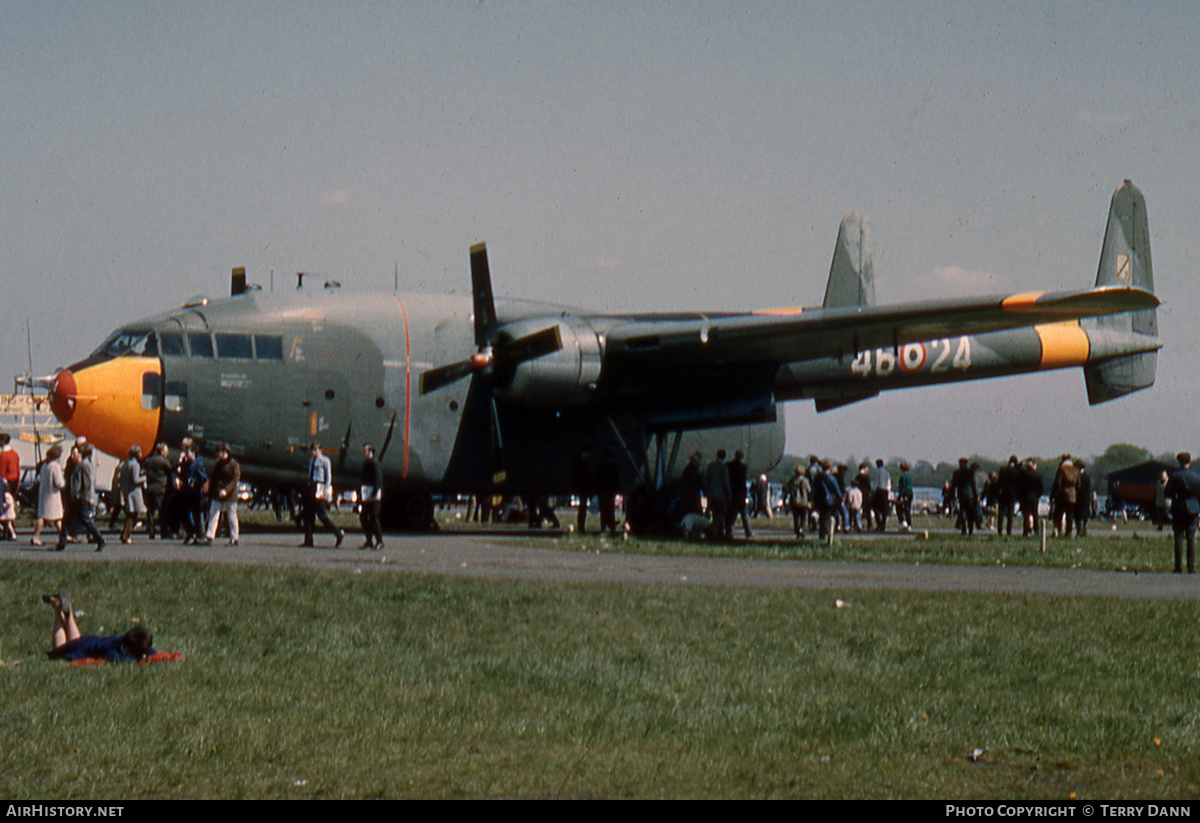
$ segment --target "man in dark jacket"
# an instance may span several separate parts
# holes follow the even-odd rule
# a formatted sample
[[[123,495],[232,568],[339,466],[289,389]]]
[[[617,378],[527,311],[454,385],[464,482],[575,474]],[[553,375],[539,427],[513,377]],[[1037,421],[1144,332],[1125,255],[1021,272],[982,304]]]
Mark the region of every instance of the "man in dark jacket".
[[[835,476],[832,463],[827,460],[821,463],[822,470],[818,475],[817,483],[812,488],[812,501],[819,518],[819,536],[823,539],[831,539],[837,523],[843,500],[843,491]]]
[[[1005,533],[1011,537],[1015,509],[1017,502],[1017,490],[1019,475],[1019,462],[1017,456],[1013,455],[1009,458],[1008,464],[998,472],[998,495],[999,509],[997,519],[997,534]]]
[[[364,534],[365,542],[359,549],[370,549],[381,550],[384,546],[382,530],[380,519],[381,512],[383,479],[381,469],[375,457],[374,445],[366,442],[363,446],[363,461],[360,479],[360,523]]]
[[[107,542],[94,523],[94,509],[97,501],[92,458],[93,448],[90,443],[84,443],[79,448],[80,459],[71,472],[68,482],[69,493],[72,503],[72,513],[70,522],[65,524],[60,532],[56,550],[61,551],[65,550],[67,535],[82,526],[96,543],[96,552],[102,551]]]
[[[681,475],[681,486],[680,493],[683,509],[683,515],[693,514],[697,515],[702,514],[703,510],[702,500],[703,496],[702,455],[699,451],[691,455]]]
[[[146,482],[144,497],[147,510],[147,524],[148,538],[154,541],[156,533],[156,522],[162,509],[172,471],[168,456],[168,446],[164,443],[158,443],[153,453],[148,457],[143,466]],[[161,525],[164,536],[168,532],[164,521]]]
[[[1085,463],[1078,459],[1075,464],[1079,471],[1079,482],[1075,507],[1073,514],[1075,521],[1076,536],[1083,537],[1087,535],[1087,525],[1092,513],[1092,489],[1091,476],[1087,473]]]
[[[951,484],[955,493],[959,510],[959,526],[962,535],[973,535],[978,520],[978,488],[974,470],[970,465],[968,459],[964,457],[959,459],[959,467],[952,475]]]
[[[1176,457],[1180,468],[1172,475],[1167,484],[1165,493],[1171,500],[1171,513],[1174,536],[1175,566],[1174,573],[1182,573],[1183,546],[1186,539],[1188,573],[1195,573],[1195,540],[1197,525],[1197,519],[1200,514],[1200,475],[1190,469],[1191,453],[1183,452]]]
[[[741,517],[746,539],[752,537],[747,510],[747,469],[742,451],[737,450],[733,460],[727,467],[729,479],[730,495],[730,501],[727,510],[726,535],[731,538],[733,528],[739,516]]]
[[[1022,467],[1018,476],[1018,490],[1023,520],[1023,536],[1037,535],[1038,530],[1037,526],[1039,515],[1038,508],[1040,499],[1044,492],[1044,482],[1038,470],[1035,458],[1028,458]]]

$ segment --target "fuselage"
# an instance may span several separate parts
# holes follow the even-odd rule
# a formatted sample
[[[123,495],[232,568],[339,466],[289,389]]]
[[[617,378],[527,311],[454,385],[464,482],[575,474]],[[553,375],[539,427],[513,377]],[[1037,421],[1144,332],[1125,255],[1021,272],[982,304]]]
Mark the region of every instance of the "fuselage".
[[[304,287],[283,295],[253,290],[235,297],[194,303],[121,327],[87,358],[58,374],[51,391],[54,411],[67,428],[109,454],[121,456],[135,443],[146,453],[159,441],[175,447],[188,436],[208,455],[217,443],[227,442],[250,480],[302,486],[307,480],[310,443],[316,441],[332,459],[341,484],[353,485],[361,468],[361,444],[373,443],[388,487],[421,490],[475,492],[494,487],[492,414],[499,420],[508,490],[549,493],[569,492],[569,463],[582,447],[626,449],[645,461],[647,432],[644,421],[625,412],[625,403],[592,403],[604,322],[590,323],[579,310],[521,301],[498,301],[497,310],[504,325],[572,318],[566,353],[508,376],[508,398],[497,398],[493,410],[468,379],[423,396],[418,389],[419,375],[433,367],[462,358],[474,349],[471,301],[464,297],[351,291],[337,287]],[[684,436],[677,453],[743,450],[752,472],[766,471],[779,461],[783,447],[782,420],[773,414],[770,420],[732,421],[720,428],[704,423]],[[630,460],[620,460],[621,472],[630,487],[646,480]],[[595,360],[595,373],[577,364]]]

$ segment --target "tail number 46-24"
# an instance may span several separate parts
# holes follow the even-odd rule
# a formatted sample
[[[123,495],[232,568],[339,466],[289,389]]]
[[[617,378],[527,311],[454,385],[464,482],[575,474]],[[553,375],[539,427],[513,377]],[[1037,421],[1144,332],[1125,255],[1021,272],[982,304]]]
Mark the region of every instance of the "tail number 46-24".
[[[955,370],[964,371],[971,368],[971,345],[969,336],[959,336],[955,342],[948,338],[906,344],[897,350],[890,347],[858,352],[850,366],[851,373],[864,378],[871,376],[888,377],[899,371],[902,375],[914,375],[927,368],[929,373],[934,374]]]

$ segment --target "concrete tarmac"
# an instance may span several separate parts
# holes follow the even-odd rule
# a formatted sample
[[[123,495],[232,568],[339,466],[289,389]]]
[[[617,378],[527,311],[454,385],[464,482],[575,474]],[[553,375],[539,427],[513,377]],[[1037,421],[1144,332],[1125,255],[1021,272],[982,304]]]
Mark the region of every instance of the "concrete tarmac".
[[[148,541],[142,536],[129,546],[111,539],[102,554],[75,543],[60,553],[30,546],[27,539],[0,544],[0,558],[45,561],[219,563],[333,569],[356,573],[398,573],[571,583],[611,583],[724,587],[823,589],[835,596],[852,590],[873,589],[1110,597],[1136,599],[1200,600],[1200,575],[1015,567],[674,557],[611,553],[598,554],[556,550],[554,536],[532,537],[528,532],[444,532],[425,535],[389,535],[383,551],[358,550],[361,534],[348,533],[342,548],[333,550],[329,535],[318,535],[316,548],[299,548],[299,532],[244,533],[237,548],[220,541],[209,547],[185,546],[177,541]]]

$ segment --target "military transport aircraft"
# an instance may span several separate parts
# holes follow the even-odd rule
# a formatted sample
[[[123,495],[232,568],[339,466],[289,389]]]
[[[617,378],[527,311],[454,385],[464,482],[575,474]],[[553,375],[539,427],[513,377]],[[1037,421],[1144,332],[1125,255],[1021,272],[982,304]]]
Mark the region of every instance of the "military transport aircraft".
[[[1158,341],[1146,210],[1142,193],[1127,180],[1114,193],[1094,289],[874,306],[873,238],[866,220],[852,212],[841,225],[822,307],[731,313],[606,314],[519,300],[494,300],[485,247],[471,248],[472,297],[351,292],[331,281],[280,295],[245,285],[244,270],[234,270],[232,297],[194,300],[177,309],[121,327],[87,358],[58,373],[49,384],[53,411],[66,427],[112,455],[192,436],[209,458],[216,443],[228,440],[247,477],[260,482],[305,485],[309,443],[316,440],[332,458],[339,483],[355,486],[364,442],[375,443],[385,478],[385,499],[399,522],[418,529],[432,522],[432,493],[503,491],[544,494],[568,493],[570,464],[583,446],[614,450],[626,489],[667,489],[691,450],[743,449],[755,474],[779,461],[783,447],[781,402],[812,398],[821,411],[868,398],[886,390],[1076,366],[1083,366],[1090,403],[1099,403],[1153,385]]]

